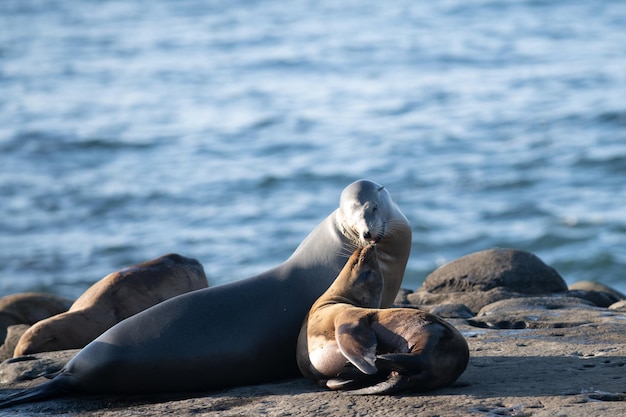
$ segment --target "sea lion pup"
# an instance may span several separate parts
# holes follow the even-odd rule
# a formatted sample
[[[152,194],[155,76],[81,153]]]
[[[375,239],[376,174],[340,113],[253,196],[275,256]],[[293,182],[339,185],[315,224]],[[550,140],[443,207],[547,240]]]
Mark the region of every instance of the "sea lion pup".
[[[402,308],[379,309],[383,285],[383,275],[379,269],[375,244],[363,248],[357,248],[331,287],[315,302],[303,324],[299,335],[296,355],[299,368],[303,375],[321,385],[332,389],[349,390],[357,394],[388,394],[406,390],[419,391],[431,390],[451,384],[460,376],[467,366],[469,355],[468,345],[462,335],[452,326],[436,316],[416,309]]]
[[[14,357],[42,352],[82,348],[115,324],[137,313],[174,296],[207,287],[208,283],[202,266],[197,260],[183,257],[177,254],[168,254],[149,261],[128,267],[108,275],[87,289],[72,305],[68,311],[38,322],[27,330],[20,339],[14,351]]]
[[[383,292],[383,303],[391,304],[401,283],[410,251],[411,227],[385,188],[371,181],[359,180],[345,188],[340,199],[340,206],[315,228],[284,263],[253,277],[188,293],[165,301],[118,323],[81,350],[54,379],[41,385],[17,393],[0,402],[1,407],[79,392],[98,394],[128,394],[174,392],[191,392],[271,381],[299,375],[294,353],[299,330],[310,306],[332,283],[354,249],[376,241],[381,267],[386,273],[387,284]]]

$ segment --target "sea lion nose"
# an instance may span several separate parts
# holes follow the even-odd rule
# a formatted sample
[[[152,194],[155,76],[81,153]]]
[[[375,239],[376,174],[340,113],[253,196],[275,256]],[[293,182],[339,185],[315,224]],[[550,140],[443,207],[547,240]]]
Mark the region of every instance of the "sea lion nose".
[[[370,239],[371,237],[371,233],[369,231],[365,231],[364,233],[363,231],[363,238],[366,239]]]

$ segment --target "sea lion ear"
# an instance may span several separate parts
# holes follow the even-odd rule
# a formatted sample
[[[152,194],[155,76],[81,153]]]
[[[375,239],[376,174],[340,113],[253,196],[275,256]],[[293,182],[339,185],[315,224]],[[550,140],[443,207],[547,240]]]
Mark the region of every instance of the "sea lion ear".
[[[380,186],[377,190],[378,192],[382,191],[385,187],[384,186]]]
[[[335,337],[340,351],[343,355],[348,360],[362,372],[366,374],[375,374],[378,368],[375,366],[377,341],[376,335],[367,322],[366,317],[362,317],[355,321],[353,317],[349,317],[341,323],[341,317],[337,317]]]

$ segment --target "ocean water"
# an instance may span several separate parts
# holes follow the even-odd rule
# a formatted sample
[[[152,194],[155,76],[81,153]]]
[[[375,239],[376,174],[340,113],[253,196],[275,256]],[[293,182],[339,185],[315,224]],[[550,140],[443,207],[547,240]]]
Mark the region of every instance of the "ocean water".
[[[321,220],[337,207],[340,190],[356,179],[369,178],[386,186],[413,226],[413,246],[403,286],[414,289],[439,265],[469,253],[494,247],[511,247],[530,251],[558,270],[567,281],[596,280],[626,292],[626,1],[543,0],[343,1],[37,1],[3,0],[0,4],[0,295],[35,290],[77,297],[94,282],[116,269],[170,252],[197,258],[205,267],[211,286],[244,278],[282,262]]]

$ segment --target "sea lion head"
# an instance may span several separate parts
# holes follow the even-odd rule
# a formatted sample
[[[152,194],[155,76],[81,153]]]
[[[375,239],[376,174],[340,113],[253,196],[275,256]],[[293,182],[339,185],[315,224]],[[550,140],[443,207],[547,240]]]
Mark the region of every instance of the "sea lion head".
[[[359,180],[346,187],[340,196],[340,204],[337,216],[337,222],[342,232],[353,242],[360,247],[381,241],[385,236],[388,220],[392,218],[393,202],[389,193],[383,186],[368,180]]]
[[[382,274],[377,257],[375,243],[362,248],[357,248],[344,267],[335,281],[328,290],[328,294],[333,301],[351,304],[359,307],[374,308],[380,307],[384,283]]]

